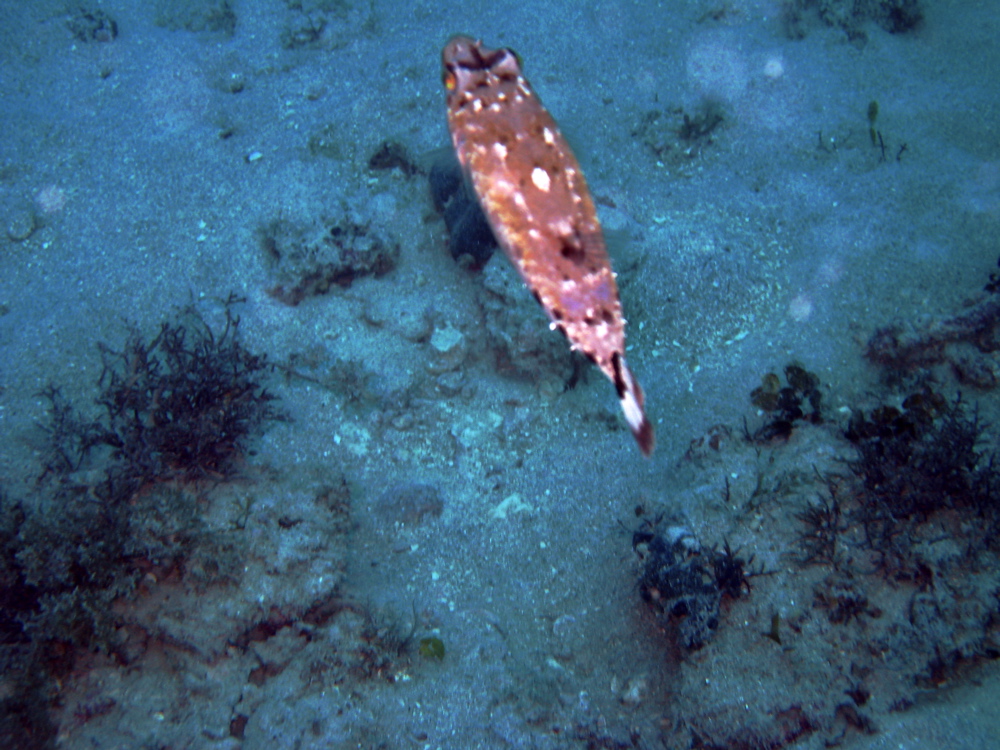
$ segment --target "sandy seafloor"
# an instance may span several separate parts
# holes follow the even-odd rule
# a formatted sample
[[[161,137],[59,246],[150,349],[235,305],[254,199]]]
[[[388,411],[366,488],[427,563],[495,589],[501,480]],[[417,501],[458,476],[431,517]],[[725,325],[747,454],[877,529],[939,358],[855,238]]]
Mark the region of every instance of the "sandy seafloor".
[[[149,635],[126,664],[101,652],[81,654],[55,691],[51,708],[58,746],[70,748],[507,748],[730,747],[987,748],[1000,733],[1000,680],[994,663],[996,603],[965,658],[946,677],[924,678],[938,644],[916,630],[878,631],[911,593],[876,577],[854,579],[887,614],[835,624],[814,602],[827,570],[795,562],[796,514],[853,452],[841,434],[849,411],[902,399],[861,354],[876,327],[956,315],[996,270],[1000,224],[1000,9],[994,1],[926,0],[921,27],[898,35],[859,21],[860,37],[808,10],[791,40],[780,1],[616,2],[234,1],[234,33],[189,30],[221,3],[3,1],[0,7],[0,192],[5,232],[0,239],[0,481],[9,495],[31,502],[39,469],[34,433],[47,417],[42,388],[53,382],[85,411],[93,408],[101,366],[97,343],[120,344],[132,326],[150,334],[188,303],[216,326],[230,291],[247,298],[238,310],[243,344],[277,363],[307,363],[313,381],[276,374],[267,382],[290,421],[269,424],[234,482],[204,490],[201,511],[209,528],[232,528],[234,496],[254,499],[241,540],[242,572],[223,586],[149,580],[119,614]],[[567,392],[549,374],[512,378],[496,367],[481,302],[483,276],[454,263],[424,176],[368,169],[368,159],[385,140],[402,144],[418,160],[448,144],[439,50],[458,31],[518,50],[532,84],[573,142],[609,230],[629,328],[629,361],[644,388],[659,444],[651,460],[642,459],[621,420],[612,387],[594,370]],[[725,604],[718,632],[704,648],[687,654],[639,598],[632,540],[638,505],[712,546],[728,542],[761,571],[749,595]],[[345,201],[377,235],[401,246],[397,268],[288,307],[266,292],[274,283],[259,233],[277,219],[305,223],[342,213]],[[794,360],[821,377],[825,423],[797,426],[788,441],[754,447],[741,440],[742,423],[762,424],[749,391]],[[674,125],[708,101],[722,108],[724,122],[688,154],[676,144],[656,155],[638,128],[654,109]],[[984,422],[998,422],[995,391],[964,387],[943,367],[934,387],[978,404]],[[366,671],[358,648],[371,621],[414,637],[397,650],[374,637],[380,667]],[[115,19],[117,37],[80,41],[69,28],[80,7]],[[314,499],[345,482],[350,521],[323,518]],[[392,493],[417,483],[436,487],[441,507],[411,509]],[[431,334],[461,335],[457,359],[442,365]],[[874,99],[888,158],[870,142],[866,109]],[[546,320],[526,290],[512,302],[544,328]],[[289,34],[325,22],[314,42],[289,49]],[[792,624],[780,645],[765,636],[775,615]],[[434,636],[446,647],[443,660],[421,652],[416,642]],[[302,613],[326,600],[334,615],[311,625]],[[716,448],[689,449],[713,431],[731,435]],[[872,697],[845,710],[846,693],[862,684]],[[498,253],[485,273],[514,276]],[[327,373],[363,373],[350,389]],[[274,624],[263,636],[239,639],[261,621]]]

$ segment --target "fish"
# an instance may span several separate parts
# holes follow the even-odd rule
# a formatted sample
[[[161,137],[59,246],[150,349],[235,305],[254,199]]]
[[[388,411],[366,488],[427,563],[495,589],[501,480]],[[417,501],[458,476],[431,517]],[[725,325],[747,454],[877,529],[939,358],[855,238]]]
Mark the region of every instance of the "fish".
[[[563,333],[573,349],[589,358],[613,383],[627,424],[642,454],[649,458],[655,447],[654,431],[645,411],[644,393],[625,361],[625,318],[598,214],[579,163],[556,123],[522,73],[520,58],[508,48],[490,49],[468,36],[453,37],[442,50],[442,78],[446,96],[448,126],[456,155],[501,248],[550,319],[550,327]]]

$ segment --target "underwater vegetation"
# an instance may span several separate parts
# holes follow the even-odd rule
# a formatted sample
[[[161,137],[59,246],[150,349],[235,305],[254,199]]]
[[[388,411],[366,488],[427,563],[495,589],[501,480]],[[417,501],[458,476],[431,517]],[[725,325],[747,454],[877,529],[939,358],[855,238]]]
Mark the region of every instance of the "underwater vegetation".
[[[965,555],[971,562],[980,551],[998,546],[1000,525],[1000,477],[992,455],[981,448],[984,428],[975,409],[970,411],[960,397],[950,403],[928,388],[907,396],[900,409],[887,405],[874,409],[867,418],[862,411],[853,415],[845,435],[856,447],[857,457],[849,466],[860,485],[845,516],[846,522],[858,524],[863,532],[863,541],[883,575],[914,580],[921,575],[919,558],[913,549],[924,533],[920,528],[934,517],[939,531],[950,526],[956,538],[963,540]],[[944,517],[951,515],[950,524]]]
[[[963,385],[987,391],[997,386],[998,376],[991,355],[1000,349],[997,331],[1000,319],[1000,278],[996,272],[990,274],[983,296],[957,315],[937,317],[918,326],[908,321],[894,322],[875,331],[867,343],[865,357],[880,368],[886,381],[892,384],[914,383],[917,379],[935,375],[939,369],[946,369]]]
[[[760,386],[753,389],[750,395],[752,403],[767,415],[765,423],[752,433],[744,421],[744,436],[749,442],[764,443],[788,438],[796,424],[803,422],[819,424],[823,422],[821,411],[822,396],[819,377],[797,364],[792,362],[783,369],[787,385],[782,386],[780,377],[774,373],[764,375]]]
[[[631,135],[645,146],[659,162],[680,165],[697,157],[716,140],[718,129],[725,123],[725,114],[720,103],[706,98],[690,113],[678,106],[666,111],[652,110],[645,113]]]
[[[749,574],[745,567],[753,561],[738,558],[726,542],[721,550],[703,548],[687,529],[676,525],[659,531],[657,523],[644,522],[634,534],[632,544],[641,564],[639,587],[641,597],[654,611],[659,619],[676,632],[680,643],[687,650],[701,649],[719,628],[721,620],[720,605],[724,599],[735,600],[750,592]]]
[[[200,480],[222,481],[236,475],[253,439],[267,422],[280,418],[262,381],[269,368],[264,357],[252,354],[238,341],[238,319],[231,310],[239,300],[231,296],[226,302],[223,330],[214,332],[193,310],[185,311],[177,321],[164,322],[151,340],[131,333],[120,350],[101,346],[104,365],[97,402],[105,412],[95,420],[84,419],[53,385],[42,394],[50,401],[49,423],[40,426],[45,436],[43,467],[33,497],[17,500],[0,494],[0,660],[5,674],[21,676],[13,692],[0,700],[0,735],[31,739],[32,746],[46,747],[51,729],[40,717],[57,694],[54,681],[70,673],[80,652],[95,649],[126,665],[132,656],[122,645],[117,602],[137,596],[143,576],[169,577],[184,569],[194,555],[213,556],[213,563],[199,566],[202,584],[226,578],[238,560],[226,560],[225,545],[212,542],[198,518]]]
[[[798,517],[806,529],[799,542],[805,564],[825,564],[839,570],[850,548],[869,550],[876,568],[887,576],[909,579],[920,575],[914,551],[921,536],[919,529],[934,517],[940,531],[946,514],[963,527],[952,529],[956,538],[965,540],[966,553],[971,559],[979,550],[996,548],[1000,526],[1000,479],[992,453],[983,447],[984,426],[975,407],[969,407],[959,394],[951,401],[927,384],[935,378],[926,368],[946,361],[952,340],[975,340],[984,352],[993,351],[995,294],[988,284],[989,296],[967,313],[931,324],[926,333],[910,332],[904,336],[898,327],[882,329],[869,341],[866,356],[891,374],[887,379],[895,384],[905,379],[919,384],[899,398],[900,407],[887,403],[868,410],[854,409],[841,434],[853,447],[856,456],[845,464],[847,471],[820,478],[826,489]],[[759,445],[787,439],[799,423],[823,424],[819,378],[794,362],[785,368],[786,386],[775,373],[768,373],[750,395],[751,402],[768,416],[766,423],[752,432],[744,423],[745,440]]]
[[[872,22],[890,34],[909,33],[919,28],[925,19],[921,0],[785,0],[781,7],[781,19],[787,36],[791,39],[803,39],[807,34],[811,22],[817,22],[825,26],[841,29],[853,43],[863,43],[867,40],[866,25]]]
[[[813,606],[839,627],[864,619],[859,638],[868,648],[896,648],[898,667],[912,674],[914,686],[927,688],[943,684],[962,668],[1000,657],[996,639],[996,575],[1000,536],[1000,471],[975,407],[968,406],[960,396],[950,400],[926,387],[907,395],[900,408],[888,404],[853,413],[844,433],[856,453],[842,474],[824,476],[825,491],[796,516],[803,527],[798,543],[800,565],[828,567],[831,572],[815,586]],[[908,697],[896,697],[895,710],[907,706]]]
[[[196,33],[218,33],[230,36],[234,35],[238,19],[230,0],[205,0],[205,2],[193,3],[182,0],[162,0],[156,4],[155,21],[157,25],[173,30],[184,30]]]
[[[231,296],[227,302],[224,329],[217,334],[196,314],[189,312],[178,322],[164,322],[155,338],[147,342],[134,333],[120,352],[101,346],[105,369],[98,384],[104,388],[97,401],[105,408],[105,419],[89,428],[92,437],[99,432],[101,441],[113,448],[113,459],[123,463],[124,470],[145,481],[172,479],[194,480],[208,477],[227,478],[234,473],[247,450],[247,441],[256,434],[264,423],[281,417],[271,404],[273,399],[261,382],[264,372],[270,369],[265,357],[252,354],[237,339],[239,320],[231,311],[239,300]]]
[[[758,557],[772,550],[787,564],[752,570],[753,556],[736,554],[727,544],[720,550],[705,550],[683,525],[644,522],[632,535],[642,607],[650,607],[674,649],[666,655],[677,678],[671,747],[788,748],[815,734],[810,742],[835,746],[854,736],[878,733],[880,717],[908,709],[920,693],[960,680],[1000,657],[997,598],[1000,551],[1000,478],[992,433],[975,404],[958,395],[944,396],[946,368],[932,372],[908,365],[908,390],[888,389],[881,399],[850,410],[850,419],[834,420],[818,376],[799,363],[792,364],[763,376],[748,398],[765,422],[760,428],[744,425],[744,441],[726,440],[735,430],[716,425],[687,452],[701,467],[716,471],[724,454],[738,454],[757,470],[757,481],[729,482],[715,512],[735,513],[735,534],[753,549],[755,529],[762,531]],[[760,685],[741,694],[708,696],[703,690],[722,663],[735,673],[749,669]],[[817,674],[803,664],[824,664]]]
[[[958,522],[963,528],[952,528],[956,536],[964,540],[965,554],[970,560],[980,551],[997,546],[1000,521],[1000,479],[992,454],[982,450],[983,427],[974,408],[971,413],[960,397],[950,402],[927,387],[904,398],[902,408],[886,405],[853,413],[843,435],[853,444],[857,456],[847,464],[850,475],[825,478],[827,492],[798,517],[806,529],[802,537],[803,562],[827,564],[840,569],[848,548],[868,550],[878,571],[896,579],[912,579],[920,575],[918,557],[914,550],[923,535],[922,527],[935,518],[938,532]],[[951,525],[943,517],[951,514]]]
[[[445,647],[443,641],[436,637],[427,637],[420,640],[419,647],[419,652],[422,657],[429,659],[443,660],[445,655]]]

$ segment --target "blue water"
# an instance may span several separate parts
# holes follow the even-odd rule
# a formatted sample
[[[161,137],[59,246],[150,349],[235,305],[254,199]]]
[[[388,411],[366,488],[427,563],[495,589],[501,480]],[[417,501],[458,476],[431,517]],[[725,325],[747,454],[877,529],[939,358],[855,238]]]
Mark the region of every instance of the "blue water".
[[[996,424],[995,355],[967,337],[898,385],[862,355],[873,332],[893,322],[924,336],[980,304],[1000,250],[1000,103],[997,98],[999,12],[993,2],[874,2],[736,0],[713,2],[392,3],[385,0],[23,3],[1,2],[0,91],[0,486],[4,493],[2,732],[10,747],[584,748],[589,747],[990,747],[998,733],[996,553],[966,562],[961,541],[977,521],[940,517],[914,554],[935,572],[932,588],[873,574],[856,549],[847,573],[796,559],[801,514],[855,454],[842,432],[852,411],[901,402],[919,381],[978,406],[982,422]],[[628,361],[645,391],[658,449],[644,461],[623,424],[613,389],[598,371],[573,359],[499,252],[481,271],[455,262],[425,174],[448,140],[439,52],[455,32],[518,51],[527,78],[567,135],[586,174],[608,236],[628,325]],[[240,342],[278,366],[266,381],[287,420],[266,423],[229,476],[148,483],[128,502],[152,514],[132,527],[185,551],[171,566],[138,553],[115,561],[120,589],[97,591],[98,614],[67,584],[54,600],[25,601],[11,593],[26,568],[36,572],[35,591],[53,586],[65,556],[94,548],[18,525],[16,506],[41,528],[97,500],[108,451],[43,481],[53,383],[85,419],[100,419],[104,364],[132,333],[148,340],[186,307],[219,332],[230,292],[239,296]],[[684,529],[706,549],[729,542],[754,572],[749,594],[724,603],[713,639],[691,652],[640,597],[633,531],[656,519],[656,529]],[[288,271],[269,249],[277,233],[292,249],[327,247],[333,226],[350,227],[358,247],[398,247],[392,271],[358,276],[291,306],[274,292]],[[819,377],[825,422],[796,424],[787,440],[751,446],[741,436],[766,421],[749,392],[793,361]],[[834,623],[821,597],[850,589],[867,597],[869,614]],[[59,630],[58,606],[109,625],[99,636],[71,639]],[[385,141],[404,147],[408,168],[372,169],[368,161]],[[22,671],[28,662],[40,670],[29,691]],[[767,636],[777,616],[782,643]]]

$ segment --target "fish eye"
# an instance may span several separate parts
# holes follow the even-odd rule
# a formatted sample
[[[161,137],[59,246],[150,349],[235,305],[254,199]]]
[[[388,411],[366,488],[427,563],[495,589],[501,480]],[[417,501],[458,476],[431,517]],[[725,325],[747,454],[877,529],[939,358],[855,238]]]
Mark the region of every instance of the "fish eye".
[[[447,68],[442,74],[442,82],[446,90],[450,92],[454,91],[457,86],[457,78],[454,72]]]

